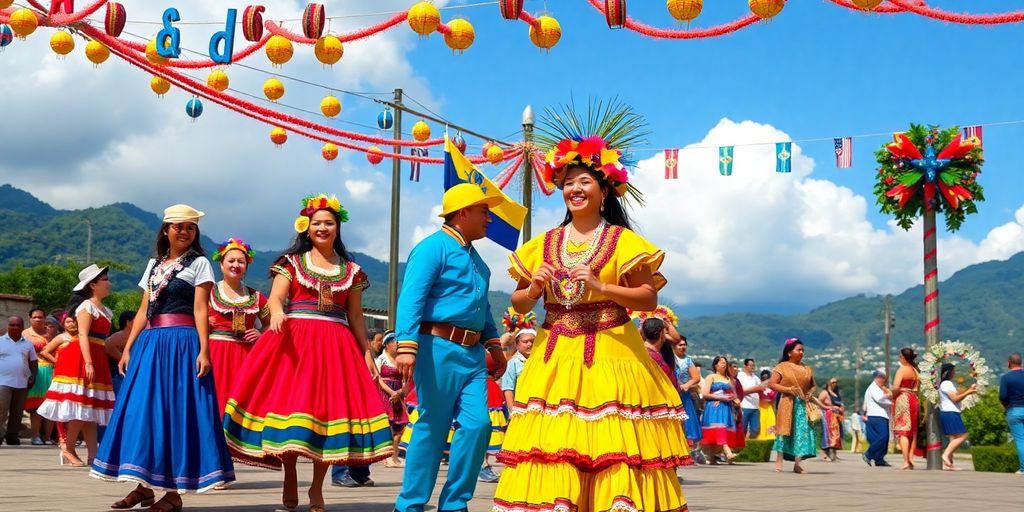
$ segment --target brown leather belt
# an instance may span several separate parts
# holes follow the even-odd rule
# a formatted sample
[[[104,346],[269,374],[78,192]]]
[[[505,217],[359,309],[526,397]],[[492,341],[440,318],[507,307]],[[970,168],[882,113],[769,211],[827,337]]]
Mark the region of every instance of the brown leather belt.
[[[426,322],[421,322],[420,334],[427,334],[442,338],[464,347],[471,347],[475,345],[480,341],[481,333],[473,330],[465,329],[449,324]]]

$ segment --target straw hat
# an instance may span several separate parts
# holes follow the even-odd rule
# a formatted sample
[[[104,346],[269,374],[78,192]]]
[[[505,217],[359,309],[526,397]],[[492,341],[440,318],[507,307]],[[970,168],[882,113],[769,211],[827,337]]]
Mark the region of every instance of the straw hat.
[[[481,187],[477,185],[469,183],[461,183],[450,188],[444,193],[442,201],[442,212],[438,217],[445,217],[450,214],[459,210],[472,206],[480,204],[486,204],[490,210],[505,202],[501,196],[491,195],[487,195]]]
[[[176,204],[165,209],[163,223],[172,223],[190,222],[198,225],[199,219],[206,214],[185,204]]]
[[[99,267],[95,264],[91,264],[79,272],[78,276],[80,281],[73,289],[75,292],[83,290],[88,284],[98,277],[101,273],[107,269],[107,267]]]

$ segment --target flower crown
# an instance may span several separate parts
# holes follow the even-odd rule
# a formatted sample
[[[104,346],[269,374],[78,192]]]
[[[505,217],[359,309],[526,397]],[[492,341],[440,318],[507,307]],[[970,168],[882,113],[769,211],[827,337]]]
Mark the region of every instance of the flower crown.
[[[512,308],[508,308],[508,310],[504,313],[502,322],[507,332],[523,329],[533,329],[536,322],[536,314],[532,311],[522,314],[518,313]]]
[[[620,160],[622,152],[608,147],[604,139],[597,136],[563,139],[545,155],[545,182],[550,186],[561,188],[564,181],[565,173],[569,166],[576,165],[581,165],[603,174],[606,180],[615,192],[616,196],[621,197],[627,193],[629,178],[626,168]]]
[[[663,305],[659,305],[655,310],[647,312],[629,311],[631,318],[638,319],[641,323],[650,318],[657,318],[672,323],[673,325],[677,325],[679,321],[678,317],[670,307]]]
[[[296,232],[301,233],[308,231],[311,219],[314,213],[319,210],[330,210],[338,214],[340,222],[347,222],[349,219],[347,210],[344,209],[336,196],[328,196],[325,194],[321,193],[308,196],[301,201],[303,208],[295,220],[294,225]]]
[[[242,251],[245,255],[247,264],[251,264],[255,256],[255,252],[250,245],[239,238],[232,237],[222,243],[217,249],[212,256],[213,261],[221,261],[228,251],[236,249]]]

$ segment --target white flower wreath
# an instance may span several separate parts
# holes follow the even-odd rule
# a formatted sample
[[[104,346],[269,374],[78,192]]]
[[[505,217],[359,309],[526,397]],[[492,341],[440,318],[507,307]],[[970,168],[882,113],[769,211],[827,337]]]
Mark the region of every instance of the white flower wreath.
[[[958,357],[968,364],[970,370],[969,375],[974,379],[977,386],[977,393],[964,398],[961,404],[962,409],[967,409],[976,404],[989,382],[990,371],[981,355],[973,346],[959,341],[948,340],[938,343],[926,352],[920,365],[919,370],[925,383],[922,387],[922,392],[928,401],[934,404],[939,402],[939,374],[942,363],[949,357]]]

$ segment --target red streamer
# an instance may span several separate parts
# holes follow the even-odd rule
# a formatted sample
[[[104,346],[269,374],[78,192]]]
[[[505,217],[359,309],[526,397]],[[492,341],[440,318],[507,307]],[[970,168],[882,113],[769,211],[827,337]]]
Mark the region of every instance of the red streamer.
[[[1024,11],[1018,11],[996,14],[982,14],[956,13],[930,7],[923,0],[919,3],[906,0],[888,0],[893,4],[907,11],[923,16],[944,21],[963,24],[978,25],[991,25],[1011,23],[1018,23],[1024,21]]]
[[[517,173],[525,158],[525,153],[521,152],[518,158],[517,158],[496,177],[498,187],[503,190]]]
[[[885,4],[880,5],[870,11],[866,11],[857,6],[850,0],[829,0],[833,3],[839,6],[864,13],[885,13],[889,14],[894,13],[900,13],[905,12],[905,10],[897,6]],[[923,3],[923,0],[916,0],[920,3]]]
[[[693,39],[715,37],[731,33],[737,31],[755,23],[761,19],[755,14],[732,22],[704,29],[688,30],[678,30],[664,29],[647,25],[627,16],[625,27],[636,32],[650,37],[662,39]],[[590,5],[605,15],[604,3],[599,0],[589,0]]]

